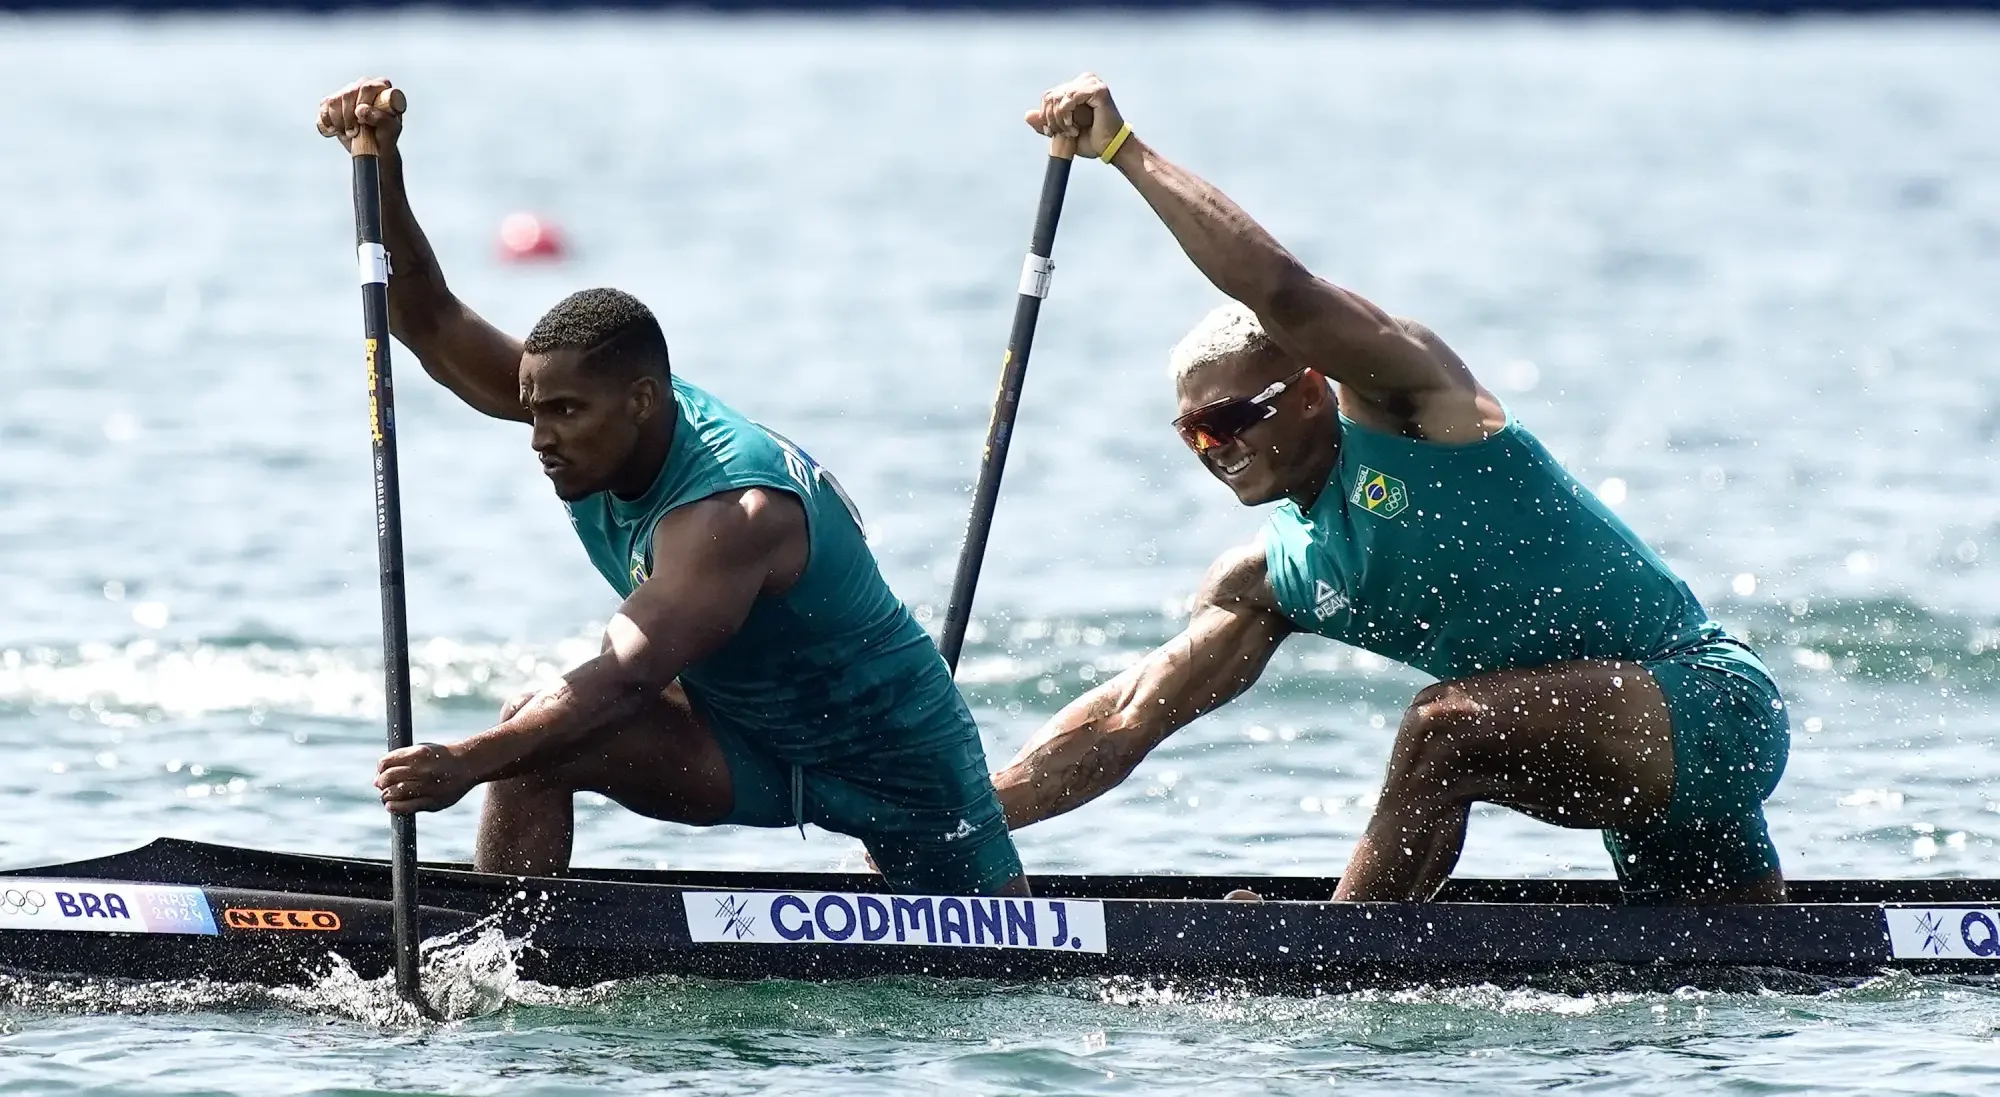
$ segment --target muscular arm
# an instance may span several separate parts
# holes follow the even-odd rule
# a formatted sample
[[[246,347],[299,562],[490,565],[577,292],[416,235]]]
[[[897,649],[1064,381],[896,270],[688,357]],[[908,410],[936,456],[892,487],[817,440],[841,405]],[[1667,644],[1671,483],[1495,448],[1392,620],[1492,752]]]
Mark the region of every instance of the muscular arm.
[[[1254,310],[1270,337],[1300,365],[1311,366],[1344,386],[1346,410],[1380,426],[1438,440],[1474,440],[1505,421],[1497,403],[1483,393],[1461,360],[1434,334],[1413,322],[1397,320],[1357,294],[1318,278],[1232,200],[1198,175],[1167,160],[1135,135],[1118,148],[1112,162],[1154,210],[1195,265],[1220,291]],[[1042,131],[1077,132],[1081,154],[1099,154],[1125,122],[1101,79],[1088,74],[1044,94],[1040,109],[1029,112],[1028,121]]]
[[[1424,420],[1444,419],[1443,427],[1464,426],[1435,408],[1411,406],[1437,403],[1436,396],[1469,411],[1476,384],[1460,358],[1427,328],[1394,318],[1361,296],[1315,276],[1259,224],[1217,188],[1194,173],[1169,161],[1135,136],[1120,149],[1113,162],[1160,217],[1198,269],[1223,293],[1253,309],[1274,341],[1302,364],[1313,366],[1369,402],[1388,408],[1422,410]]]
[[[389,284],[391,333],[415,354],[427,373],[476,410],[497,418],[526,422],[529,417],[521,404],[518,374],[522,350],[520,342],[488,323],[455,297],[447,285],[436,258],[410,206],[404,180],[403,161],[395,144],[383,149],[380,161],[385,245],[391,256],[393,271]]]
[[[711,653],[739,630],[759,594],[787,589],[805,565],[805,514],[796,499],[781,492],[751,489],[720,495],[670,512],[654,531],[654,560],[671,561],[629,597],[608,625],[603,653],[566,674],[564,683],[495,727],[453,747],[477,782],[503,779],[558,762],[586,747],[594,733],[629,715],[672,682],[688,664]]]
[[[1020,828],[1083,805],[1122,782],[1153,748],[1181,727],[1239,695],[1256,680],[1291,627],[1279,611],[1269,585],[1262,547],[1254,542],[1223,555],[1209,570],[1185,631],[1128,670],[1066,707],[1035,735],[1014,761],[994,779],[1010,828]]]
[[[348,150],[364,128],[371,130],[378,149],[384,240],[392,264],[388,292],[391,333],[413,351],[426,371],[476,410],[498,418],[526,421],[530,418],[521,406],[519,384],[520,343],[481,319],[454,296],[446,284],[436,258],[409,206],[399,145],[405,119],[383,102],[391,87],[386,79],[375,77],[357,80],[322,100],[317,122],[322,136],[337,137]]]

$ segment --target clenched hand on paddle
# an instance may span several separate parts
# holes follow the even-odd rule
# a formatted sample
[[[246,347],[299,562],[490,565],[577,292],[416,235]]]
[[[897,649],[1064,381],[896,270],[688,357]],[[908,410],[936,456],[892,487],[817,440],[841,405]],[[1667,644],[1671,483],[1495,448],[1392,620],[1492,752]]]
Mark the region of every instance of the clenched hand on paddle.
[[[1031,128],[1054,139],[1071,138],[1075,155],[1103,159],[1107,149],[1111,150],[1111,159],[1115,159],[1130,134],[1105,82],[1093,73],[1086,73],[1073,80],[1045,91],[1039,106],[1026,112],[1024,119]]]
[[[402,93],[393,89],[389,79],[376,77],[356,81],[322,100],[318,116],[318,130],[324,136],[335,137],[352,155],[356,139],[363,139],[373,153],[393,155],[402,127]]]

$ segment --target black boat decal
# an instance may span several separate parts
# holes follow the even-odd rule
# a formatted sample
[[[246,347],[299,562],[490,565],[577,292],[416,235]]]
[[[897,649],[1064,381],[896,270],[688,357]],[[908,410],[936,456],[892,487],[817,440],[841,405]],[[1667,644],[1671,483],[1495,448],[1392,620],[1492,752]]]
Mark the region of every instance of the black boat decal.
[[[1886,907],[1883,914],[1894,957],[1898,959],[1947,959],[2000,961],[2000,909],[1984,908]]]
[[[199,887],[116,883],[98,880],[7,878],[0,892],[0,929],[135,933],[216,935],[218,931],[203,891]]]
[[[691,939],[696,943],[914,945],[1106,953],[1103,904],[1096,900],[918,896],[823,892],[722,892],[689,890],[681,894]]]

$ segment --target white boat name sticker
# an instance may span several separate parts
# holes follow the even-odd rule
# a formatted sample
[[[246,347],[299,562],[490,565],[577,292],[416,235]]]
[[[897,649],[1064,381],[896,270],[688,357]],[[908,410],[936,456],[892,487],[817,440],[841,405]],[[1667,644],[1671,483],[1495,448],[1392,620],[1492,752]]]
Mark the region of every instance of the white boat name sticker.
[[[216,935],[217,929],[205,895],[199,887],[131,884],[106,881],[0,877],[0,929]]]
[[[1899,959],[1947,959],[2000,961],[2000,908],[1898,908],[1884,908],[1884,918],[1890,938],[1893,957]]]
[[[682,894],[691,940],[700,943],[902,945],[1074,951],[1107,953],[1102,902],[1087,900],[953,897],[804,892],[730,892],[688,891]]]

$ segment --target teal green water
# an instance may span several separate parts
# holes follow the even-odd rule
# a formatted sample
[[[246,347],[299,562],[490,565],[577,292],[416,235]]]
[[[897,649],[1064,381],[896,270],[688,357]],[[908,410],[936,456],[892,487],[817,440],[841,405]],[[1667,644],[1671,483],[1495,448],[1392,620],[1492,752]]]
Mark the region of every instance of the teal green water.
[[[1296,1093],[1502,1089],[1773,1093],[1983,1092],[1995,1082],[1992,992],[1893,979],[1814,997],[1735,995],[1560,995],[1492,987],[1306,998],[1267,998],[1095,984],[1036,988],[927,982],[717,984],[658,979],[576,994],[517,989],[514,1003],[475,1020],[420,1030],[388,1026],[335,993],[296,996],[227,987],[154,989],[140,1013],[115,993],[0,987],[10,999],[37,1003],[12,1013],[7,1040],[20,1090],[130,1089],[148,1092],[465,1093],[660,1091],[719,1093]],[[51,998],[71,1012],[51,1017]]]
[[[1991,876],[2000,825],[2000,513],[1992,455],[2000,434],[2000,153],[1994,21],[1301,21],[1217,15],[1164,19],[755,21],[625,18],[0,21],[0,68],[39,105],[10,111],[0,182],[0,516],[0,862],[22,866],[131,848],[158,835],[370,855],[387,845],[368,779],[381,742],[373,544],[345,161],[310,130],[317,95],[368,70],[409,87],[414,196],[459,292],[517,332],[571,288],[616,283],[654,304],[687,375],[808,447],[858,499],[889,580],[932,629],[942,612],[1042,164],[1041,144],[1015,121],[1041,87],[1094,66],[1152,142],[1221,182],[1315,267],[1440,330],[1567,465],[1670,560],[1719,619],[1753,638],[1794,704],[1795,751],[1770,819],[1794,876]],[[543,1094],[588,1089],[844,1093],[1487,1091],[1971,1093],[1993,1089],[2000,1002],[1990,991],[1896,978],[1827,993],[1560,994],[1495,987],[1290,999],[1145,984],[720,985],[664,980],[561,993],[515,981],[504,942],[476,942],[434,961],[460,1021],[413,1026],[382,988],[339,978],[305,990],[0,981],[0,1090],[14,1092]],[[962,681],[998,763],[1065,701],[1172,634],[1203,566],[1259,524],[1187,458],[1170,428],[1165,350],[1215,299],[1146,210],[1104,170],[1078,165]],[[1252,695],[1182,732],[1102,802],[1021,835],[1022,857],[1039,870],[1337,873],[1366,816],[1398,713],[1425,678],[1330,643],[1291,642]],[[506,697],[588,655],[612,606],[517,430],[454,407],[405,361],[400,397],[420,734],[443,739],[479,730]],[[580,860],[619,866],[854,868],[860,848],[834,835],[669,828],[580,804]],[[1492,809],[1475,814],[1465,873],[1609,876],[1598,840]],[[554,267],[509,267],[493,257],[498,220],[518,208],[559,219],[575,254]],[[426,856],[467,856],[476,804],[422,820]]]

